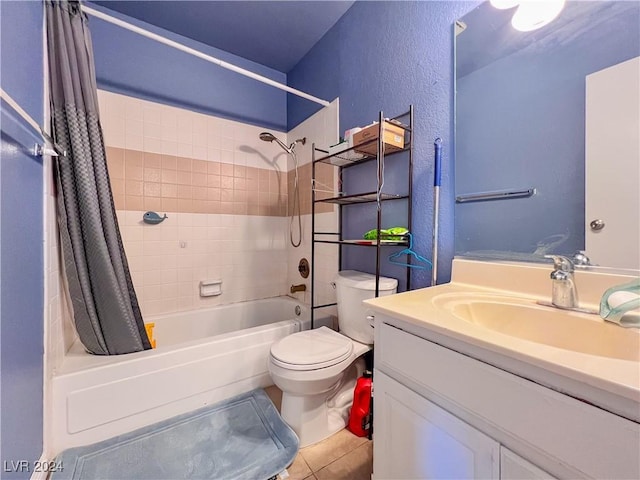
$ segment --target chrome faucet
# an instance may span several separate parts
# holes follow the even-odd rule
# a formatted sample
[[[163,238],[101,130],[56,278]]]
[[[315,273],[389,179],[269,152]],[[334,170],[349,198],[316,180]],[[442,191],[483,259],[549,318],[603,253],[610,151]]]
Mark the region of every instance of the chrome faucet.
[[[564,309],[577,309],[578,306],[577,291],[574,279],[574,264],[569,258],[559,255],[545,255],[545,258],[549,258],[553,260],[554,264],[554,269],[550,275],[552,282],[552,297],[551,304],[556,307]]]
[[[572,261],[575,267],[581,267],[585,268],[593,265],[590,259],[586,254],[587,253],[583,250],[577,250],[572,259]]]

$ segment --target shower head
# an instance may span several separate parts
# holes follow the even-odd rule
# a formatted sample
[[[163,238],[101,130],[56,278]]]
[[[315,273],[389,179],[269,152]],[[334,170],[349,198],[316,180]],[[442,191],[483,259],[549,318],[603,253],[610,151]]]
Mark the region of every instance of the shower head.
[[[293,152],[293,148],[296,144],[292,144],[292,146],[288,147],[280,140],[271,133],[269,132],[260,132],[259,137],[262,141],[271,142],[275,141],[278,145],[280,145],[287,153],[292,154]]]
[[[271,142],[277,138],[271,133],[269,132],[262,132],[259,134],[259,138],[262,140],[267,142]]]

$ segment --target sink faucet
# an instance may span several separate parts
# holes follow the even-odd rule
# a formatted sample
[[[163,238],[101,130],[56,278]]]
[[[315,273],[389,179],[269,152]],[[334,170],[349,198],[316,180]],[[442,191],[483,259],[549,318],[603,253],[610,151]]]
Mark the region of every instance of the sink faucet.
[[[577,309],[578,305],[576,285],[574,279],[574,264],[569,258],[559,255],[545,255],[545,258],[549,258],[553,260],[554,264],[554,269],[549,276],[552,280],[552,297],[551,304],[556,307],[564,309]]]

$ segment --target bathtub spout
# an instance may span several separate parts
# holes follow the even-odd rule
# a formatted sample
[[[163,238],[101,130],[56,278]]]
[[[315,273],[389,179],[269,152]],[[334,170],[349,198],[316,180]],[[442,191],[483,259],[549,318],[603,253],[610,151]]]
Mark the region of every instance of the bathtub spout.
[[[306,284],[300,284],[298,285],[291,285],[290,289],[290,293],[293,294],[297,292],[302,292],[306,291]]]

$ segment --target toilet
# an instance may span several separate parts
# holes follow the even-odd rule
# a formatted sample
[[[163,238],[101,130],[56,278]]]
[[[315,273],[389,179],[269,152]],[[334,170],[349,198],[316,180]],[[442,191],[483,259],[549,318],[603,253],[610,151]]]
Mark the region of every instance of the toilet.
[[[353,391],[357,378],[361,376],[365,369],[363,355],[371,349],[374,340],[373,327],[367,319],[367,310],[361,301],[375,297],[375,275],[348,270],[339,272],[335,280],[337,299],[339,332],[323,327],[292,334],[273,344],[270,354],[268,367],[273,381],[283,392],[281,414],[284,420],[298,434],[301,448],[323,440],[346,426],[353,397]],[[379,296],[389,295],[397,292],[397,279],[379,277]]]

